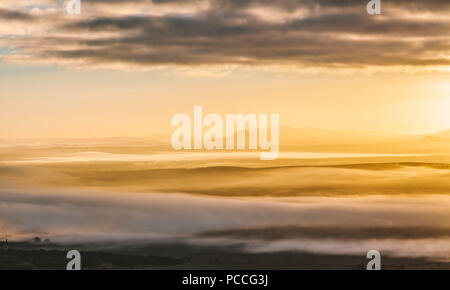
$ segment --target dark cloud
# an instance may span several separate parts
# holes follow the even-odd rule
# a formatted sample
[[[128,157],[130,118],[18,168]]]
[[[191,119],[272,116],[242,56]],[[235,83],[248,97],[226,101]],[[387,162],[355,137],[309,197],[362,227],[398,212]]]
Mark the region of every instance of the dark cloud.
[[[5,9],[0,8],[0,21],[4,20],[8,21],[12,21],[16,20],[21,21],[31,21],[36,17],[34,17],[29,14],[28,13],[15,10]]]
[[[384,16],[368,16],[365,11],[366,0],[330,1],[320,0],[209,0],[209,8],[186,15],[168,13],[158,16],[144,14],[137,16],[98,16],[80,17],[55,27],[58,33],[76,35],[69,39],[56,37],[54,43],[48,38],[33,38],[33,56],[97,64],[120,63],[148,66],[161,65],[246,64],[250,65],[283,64],[314,66],[362,66],[371,65],[384,66],[399,65],[422,66],[449,65],[448,53],[450,46],[450,20],[440,17],[431,17],[439,8],[441,13],[450,7],[449,1],[383,1]],[[298,8],[305,8],[303,15],[286,17],[271,21],[252,12],[248,7],[259,7],[282,10],[285,14]],[[189,5],[206,1],[196,0],[153,0],[153,4],[161,5],[169,4]],[[125,1],[90,0],[89,4],[105,5],[105,10],[114,3],[119,4]],[[22,51],[28,50],[29,37],[22,44]],[[414,17],[418,12],[428,14],[428,17]],[[127,3],[148,2],[152,1],[132,0]],[[58,43],[62,41],[67,46],[62,49]],[[92,38],[107,33],[112,36]],[[406,12],[408,17],[394,14]]]

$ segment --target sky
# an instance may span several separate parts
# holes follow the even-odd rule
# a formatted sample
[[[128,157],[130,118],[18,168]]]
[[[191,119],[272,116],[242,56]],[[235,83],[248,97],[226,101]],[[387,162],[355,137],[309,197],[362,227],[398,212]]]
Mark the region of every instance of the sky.
[[[298,127],[316,127],[335,130],[362,130],[410,133],[429,133],[450,128],[450,2],[446,0],[382,1],[382,15],[367,15],[365,0],[155,0],[151,1],[139,0],[82,0],[81,15],[66,14],[63,1],[41,0],[2,0],[0,5],[0,138],[23,138],[117,136],[142,136],[171,132],[170,121],[175,113],[193,114],[193,107],[201,104],[206,112],[222,114],[233,113],[279,113],[281,126]]]

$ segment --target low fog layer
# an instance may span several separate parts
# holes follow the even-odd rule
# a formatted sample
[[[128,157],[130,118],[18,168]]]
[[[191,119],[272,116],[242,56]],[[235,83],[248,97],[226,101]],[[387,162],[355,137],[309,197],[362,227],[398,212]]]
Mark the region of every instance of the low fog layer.
[[[89,246],[95,243],[111,243],[118,246],[145,243],[185,243],[191,245],[233,246],[247,253],[277,253],[291,251],[312,253],[357,255],[364,258],[368,250],[377,249],[385,255],[405,257],[423,257],[435,260],[447,260],[450,253],[450,156],[415,153],[402,154],[356,153],[282,153],[279,160],[261,163],[257,154],[238,152],[229,154],[198,152],[194,153],[142,152],[126,148],[114,151],[99,147],[93,148],[57,147],[16,147],[0,151],[0,236],[15,240],[29,240],[36,236],[62,244],[85,243]]]
[[[68,191],[38,192],[0,191],[1,234],[17,239],[26,239],[38,236],[62,243],[87,242],[106,242],[173,241],[200,244],[242,244],[250,252],[304,251],[308,252],[350,254],[363,253],[375,246],[389,254],[403,256],[445,258],[450,251],[449,235],[450,223],[450,196],[410,197],[386,197],[378,196],[359,198],[322,198],[318,197],[250,199],[213,198],[175,194],[150,194]],[[252,231],[269,231],[261,235],[251,235],[251,231],[244,229],[258,229]],[[289,232],[283,235],[275,233],[271,236],[270,229]],[[402,230],[412,235],[398,236]],[[235,234],[241,230],[247,231],[244,235]],[[377,237],[375,231],[383,231]],[[352,233],[361,230],[362,234]]]

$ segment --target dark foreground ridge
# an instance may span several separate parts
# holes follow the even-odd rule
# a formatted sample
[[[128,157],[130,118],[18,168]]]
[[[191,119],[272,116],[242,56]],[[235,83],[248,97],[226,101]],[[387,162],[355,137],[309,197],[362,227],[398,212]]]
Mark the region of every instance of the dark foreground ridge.
[[[114,269],[185,270],[321,270],[337,269],[364,270],[368,261],[365,256],[316,254],[297,252],[260,253],[256,254],[243,252],[239,246],[206,246],[190,245],[176,242],[156,243],[141,243],[132,245],[106,244],[78,245],[64,246],[51,243],[19,242],[9,242],[7,246],[4,241],[0,245],[0,270],[7,270],[65,270],[67,262],[66,255],[69,250],[76,249],[80,251],[82,258],[82,269],[89,270]],[[436,262],[420,258],[395,258],[382,256],[382,269],[450,269],[450,262]]]

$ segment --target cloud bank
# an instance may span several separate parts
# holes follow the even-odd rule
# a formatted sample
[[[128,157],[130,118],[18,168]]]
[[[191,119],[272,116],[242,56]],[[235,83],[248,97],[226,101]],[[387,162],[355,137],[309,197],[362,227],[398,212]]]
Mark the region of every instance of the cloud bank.
[[[370,17],[364,9],[368,1],[357,0],[341,1],[327,0],[285,0],[279,1],[257,0],[152,0],[112,1],[96,0],[84,1],[81,15],[73,16],[65,13],[60,1],[36,0],[34,6],[26,5],[20,6],[14,1],[8,0],[0,5],[0,44],[15,50],[4,58],[7,62],[52,63],[70,65],[140,67],[222,65],[315,67],[335,68],[388,67],[445,67],[450,65],[450,37],[449,2],[444,0],[418,1],[383,1],[383,15]]]
[[[340,253],[352,254],[366,251],[369,246],[380,245],[383,250],[398,256],[408,255],[442,258],[450,251],[448,241],[450,233],[450,200],[448,196],[433,196],[417,198],[394,197],[338,198],[303,198],[246,200],[198,197],[175,194],[144,194],[101,192],[66,191],[40,192],[9,191],[1,190],[0,197],[1,232],[12,238],[29,238],[35,236],[47,237],[63,243],[103,241],[156,241],[167,240],[206,245],[211,244],[218,245],[243,244],[248,252],[304,251],[335,254]]]

